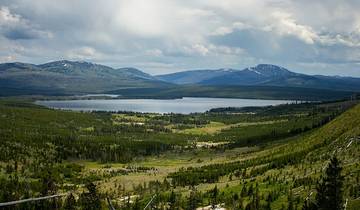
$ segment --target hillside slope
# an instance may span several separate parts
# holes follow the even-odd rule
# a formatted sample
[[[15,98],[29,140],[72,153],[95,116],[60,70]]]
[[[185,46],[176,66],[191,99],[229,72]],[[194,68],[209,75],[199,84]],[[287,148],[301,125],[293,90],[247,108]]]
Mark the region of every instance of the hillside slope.
[[[110,67],[86,62],[75,62],[63,60],[64,61],[57,61],[39,65],[20,63],[10,63],[0,64],[0,86],[1,90],[0,95],[10,95],[18,92],[24,94],[30,93],[41,94],[70,94],[93,93],[99,93],[116,89],[143,87],[153,87],[168,86],[169,84],[155,79],[149,75],[132,68],[114,69]]]
[[[360,105],[357,105],[339,116],[327,124],[310,132],[282,140],[274,144],[269,142],[262,150],[238,157],[234,157],[225,161],[213,164],[208,164],[198,167],[189,167],[170,174],[168,177],[179,186],[189,186],[196,185],[200,188],[209,190],[215,187],[223,188],[221,193],[238,192],[243,188],[253,186],[255,182],[259,189],[260,194],[265,197],[271,195],[271,209],[283,209],[289,204],[288,199],[290,190],[292,195],[297,201],[294,209],[301,209],[306,198],[313,200],[315,199],[317,183],[332,157],[337,156],[341,163],[343,169],[342,174],[345,177],[343,187],[344,195],[343,193],[344,200],[348,200],[348,209],[358,209],[360,202],[358,198],[360,185],[359,181],[360,173],[360,155],[359,151],[360,147]],[[233,175],[241,171],[233,187],[229,187],[229,183],[233,183]],[[342,106],[342,104],[324,104],[320,107],[327,108],[330,106]]]
[[[169,74],[161,75],[156,76],[158,79],[176,84],[198,84],[202,82],[202,81],[209,80],[216,77],[220,77],[229,74],[229,72],[237,71],[239,70],[227,69],[221,69],[217,70],[192,70],[180,72],[173,73]]]

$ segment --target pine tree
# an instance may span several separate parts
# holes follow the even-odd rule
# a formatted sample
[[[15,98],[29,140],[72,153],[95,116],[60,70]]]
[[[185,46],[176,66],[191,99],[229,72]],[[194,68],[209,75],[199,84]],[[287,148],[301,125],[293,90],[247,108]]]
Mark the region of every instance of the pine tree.
[[[188,204],[186,209],[189,210],[195,210],[199,203],[202,199],[200,194],[198,193],[196,188],[194,187],[192,187],[192,191],[191,189],[190,194],[188,200]]]
[[[255,194],[253,195],[254,205],[255,209],[260,209],[260,198],[258,184],[257,182],[256,185]]]
[[[63,210],[72,210],[76,209],[76,202],[75,198],[71,192],[66,198],[63,208],[65,209]]]
[[[211,192],[211,202],[212,208],[216,208],[215,207],[217,203],[217,199],[219,191],[218,190],[216,185],[213,190]]]
[[[295,208],[294,209],[293,195],[292,190],[289,190],[288,201],[288,210],[294,210]]]
[[[271,201],[267,201],[265,206],[264,209],[265,210],[271,210]]]
[[[80,197],[81,204],[83,209],[101,209],[101,203],[100,196],[97,191],[96,189],[96,185],[90,182],[86,186],[88,192],[84,192]]]
[[[304,204],[303,209],[308,209],[329,210],[339,210],[343,209],[343,204],[342,189],[344,177],[341,174],[342,168],[340,165],[340,161],[335,157],[333,157],[330,162],[326,169],[325,176],[322,177],[316,189],[317,193],[314,203]]]
[[[237,205],[237,201],[239,200],[239,195],[236,193],[234,193],[232,197],[233,209],[236,209]]]
[[[171,192],[170,196],[168,200],[169,204],[169,208],[170,210],[174,210],[175,209],[176,201],[176,195],[173,190],[172,192],[171,190]]]
[[[303,205],[302,208],[302,210],[316,210],[316,207],[314,203],[312,202],[308,202],[310,201],[306,200]]]
[[[132,207],[132,210],[138,210],[142,209],[140,205],[140,203],[139,198],[136,198],[134,203]]]
[[[338,210],[342,209],[343,205],[342,189],[343,181],[344,177],[341,175],[342,167],[340,166],[340,162],[336,157],[332,157],[331,161],[326,170],[326,175],[323,180],[323,184],[324,186],[320,188],[320,193],[318,192],[320,195],[318,202],[317,200],[317,205],[318,205],[320,209],[324,209],[329,210],[331,209]]]
[[[246,197],[247,195],[247,191],[246,186],[245,184],[242,188],[241,193],[240,192],[241,197]]]
[[[266,203],[265,210],[271,210],[271,204],[273,200],[272,196],[272,192],[270,192],[267,197],[266,199]]]

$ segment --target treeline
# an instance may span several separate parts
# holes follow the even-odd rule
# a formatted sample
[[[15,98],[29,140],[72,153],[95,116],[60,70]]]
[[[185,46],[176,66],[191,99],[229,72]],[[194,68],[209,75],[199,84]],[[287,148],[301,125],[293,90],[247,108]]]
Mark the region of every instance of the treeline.
[[[227,145],[229,148],[233,148],[245,146],[249,146],[262,144],[271,142],[272,141],[286,138],[294,136],[311,130],[322,126],[329,122],[340,114],[336,113],[331,113],[324,116],[319,116],[313,119],[307,118],[309,119],[304,118],[292,119],[286,122],[275,123],[271,125],[264,125],[251,126],[247,131],[253,130],[252,135],[247,136],[245,135],[240,135],[244,133],[240,131],[237,131],[241,129],[234,129],[227,131],[223,132],[224,138],[231,136],[226,139],[230,139],[231,143]]]
[[[312,146],[309,148],[294,152],[286,153],[287,154],[270,155],[242,161],[240,161],[207,165],[199,167],[189,167],[185,169],[183,168],[176,172],[171,173],[168,177],[172,179],[172,184],[175,186],[193,186],[197,185],[201,183],[213,183],[218,182],[221,177],[232,173],[237,174],[238,177],[242,176],[242,178],[249,178],[248,174],[253,177],[260,175],[269,170],[282,168],[287,165],[293,165],[303,161],[306,156],[309,152],[319,148],[326,145],[326,141]],[[251,169],[250,173],[245,171],[250,169]]]
[[[71,159],[75,159],[90,160],[104,162],[120,162],[125,163],[130,161],[135,157],[141,156],[158,155],[163,152],[173,149],[174,145],[165,143],[158,141],[138,141],[122,139],[115,139],[103,137],[104,138],[86,137],[64,136],[55,136],[51,138],[46,138],[39,140],[39,137],[31,138],[26,139],[29,141],[34,139],[34,142],[19,142],[15,144],[10,141],[5,141],[1,143],[3,144],[0,148],[0,161],[6,161],[13,160],[17,155],[24,154],[32,158],[31,152],[38,149],[46,148],[47,144],[52,144],[58,152],[58,158],[62,160]]]
[[[54,143],[57,147],[59,154],[63,159],[67,159],[72,158],[89,160],[105,162],[120,162],[125,163],[131,161],[134,157],[143,156],[154,155],[158,155],[163,152],[172,149],[173,145],[164,143],[157,141],[145,141],[127,140],[121,139],[117,141],[117,140],[102,138],[81,138],[57,137],[54,141]]]

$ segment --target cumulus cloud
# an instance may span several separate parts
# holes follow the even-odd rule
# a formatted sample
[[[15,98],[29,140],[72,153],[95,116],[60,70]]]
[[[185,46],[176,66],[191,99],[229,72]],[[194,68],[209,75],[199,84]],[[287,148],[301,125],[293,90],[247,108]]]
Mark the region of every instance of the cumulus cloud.
[[[199,0],[189,1],[173,0],[107,0],[101,3],[94,0],[66,0],[54,2],[45,0],[2,0],[0,4],[0,62],[23,61],[38,63],[64,58],[93,61],[117,67],[134,66],[149,72],[164,73],[183,69],[204,68],[219,68],[223,67],[240,68],[264,62],[282,65],[304,72],[308,69],[321,72],[335,63],[332,74],[338,66],[340,74],[345,72],[339,67],[347,66],[349,70],[358,68],[360,49],[360,2],[355,0],[328,0],[314,2],[310,0],[221,0]],[[360,76],[360,72],[352,70],[350,74]]]
[[[22,18],[20,15],[11,13],[8,7],[3,6],[1,7],[0,8],[0,30],[5,37],[9,39],[24,39],[45,38],[51,38],[52,34],[46,31],[43,31],[39,29],[34,26],[28,21],[27,20]]]
[[[264,30],[269,31],[273,31],[279,34],[280,35],[291,35],[296,37],[308,44],[314,44],[315,40],[318,37],[315,31],[310,27],[305,25],[299,24],[296,21],[289,13],[285,12],[276,11],[276,12],[271,13],[272,21],[270,22],[274,23],[268,26],[264,27]]]
[[[251,26],[241,22],[235,22],[228,26],[222,26],[216,29],[211,35],[215,35],[216,36],[220,35],[221,36],[229,34],[234,32],[234,30],[241,30],[253,28]]]
[[[159,49],[148,49],[150,50],[146,50],[146,54],[150,56],[153,56],[158,57],[163,55],[163,52]]]
[[[68,59],[77,60],[89,60],[97,58],[98,59],[100,55],[98,54],[94,48],[85,46],[86,47],[82,47],[74,49],[69,50],[66,54],[66,56]]]

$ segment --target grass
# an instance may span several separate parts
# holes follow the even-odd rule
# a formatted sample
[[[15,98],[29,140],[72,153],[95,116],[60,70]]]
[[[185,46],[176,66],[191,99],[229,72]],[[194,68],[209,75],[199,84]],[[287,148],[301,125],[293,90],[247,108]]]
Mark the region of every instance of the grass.
[[[180,133],[196,135],[205,135],[209,134],[212,135],[221,132],[221,130],[230,128],[231,126],[232,125],[227,125],[223,123],[219,122],[210,122],[210,123],[205,125],[205,126],[186,129],[178,131]]]
[[[112,114],[112,120],[115,125],[118,124],[125,123],[123,122],[138,123],[145,123],[146,119],[145,117],[141,116],[132,115],[124,114]]]
[[[212,121],[204,126],[197,127],[188,129],[180,130],[176,131],[179,133],[189,134],[194,135],[212,135],[221,133],[221,131],[226,130],[233,128],[250,126],[259,125],[267,125],[284,122],[287,122],[286,118],[281,120],[271,121],[246,122],[242,122],[230,124],[226,124],[221,122],[216,122]]]

